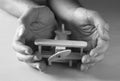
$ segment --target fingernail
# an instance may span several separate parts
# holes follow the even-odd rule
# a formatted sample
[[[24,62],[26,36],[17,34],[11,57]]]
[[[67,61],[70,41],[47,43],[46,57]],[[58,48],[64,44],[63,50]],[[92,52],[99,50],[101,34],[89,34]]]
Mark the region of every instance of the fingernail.
[[[38,65],[40,64],[36,65],[36,69],[40,70],[40,65]]]
[[[33,56],[35,57],[33,59],[37,61],[38,60],[39,60],[37,56]]]

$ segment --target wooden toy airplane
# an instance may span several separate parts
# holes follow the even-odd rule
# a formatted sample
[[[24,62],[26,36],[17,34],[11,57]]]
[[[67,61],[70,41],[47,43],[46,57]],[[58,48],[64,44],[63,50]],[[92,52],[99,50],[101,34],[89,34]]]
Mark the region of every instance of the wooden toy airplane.
[[[83,54],[83,50],[86,46],[87,48],[87,42],[83,41],[79,41],[67,40],[67,36],[71,34],[71,32],[69,31],[65,31],[64,29],[64,25],[62,25],[62,30],[56,31],[55,30],[56,36],[56,38],[54,39],[38,39],[35,41],[35,45],[38,45],[39,49],[39,53],[42,60],[42,58],[47,58],[48,64],[51,65],[52,65],[52,62],[68,62],[70,67],[72,66],[72,62],[76,60],[80,60]],[[72,52],[71,49],[67,49],[67,47],[75,48],[79,48],[80,50],[80,52]],[[41,49],[44,47],[42,46],[49,46],[53,49],[51,50],[45,50]]]

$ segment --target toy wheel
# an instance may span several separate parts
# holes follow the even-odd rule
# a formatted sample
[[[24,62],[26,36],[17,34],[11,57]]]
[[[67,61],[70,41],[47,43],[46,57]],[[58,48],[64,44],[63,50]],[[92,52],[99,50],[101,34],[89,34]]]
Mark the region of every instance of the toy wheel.
[[[81,70],[81,63],[78,63],[77,66],[78,69]]]
[[[73,63],[71,59],[69,62],[69,67],[72,67]]]
[[[46,62],[44,61],[40,61],[39,66],[39,70],[43,72],[46,70],[47,66]]]

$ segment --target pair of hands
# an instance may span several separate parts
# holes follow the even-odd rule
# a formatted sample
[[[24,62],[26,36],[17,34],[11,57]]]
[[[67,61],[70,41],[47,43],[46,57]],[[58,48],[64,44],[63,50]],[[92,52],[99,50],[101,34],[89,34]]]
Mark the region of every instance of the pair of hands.
[[[109,27],[106,23],[100,16],[97,12],[89,10],[83,8],[81,11],[79,9],[79,12],[82,12],[84,11],[88,14],[82,14],[81,19],[81,21],[85,22],[89,20],[96,28],[97,26],[97,34],[96,32],[97,40],[97,46],[93,49],[91,51],[89,55],[84,55],[82,58],[82,63],[86,65],[91,66],[102,60],[103,60],[105,52],[107,51],[109,44],[109,37],[108,33]],[[31,63],[39,59],[35,59],[35,55],[36,57],[35,53],[33,56],[33,52],[31,48],[25,45],[24,46],[24,41],[20,41],[22,40],[20,39],[16,41],[18,42],[16,46],[15,44],[14,47],[16,50],[17,52],[18,50],[17,56],[20,61],[25,61],[23,62]],[[22,30],[21,32],[23,32]]]

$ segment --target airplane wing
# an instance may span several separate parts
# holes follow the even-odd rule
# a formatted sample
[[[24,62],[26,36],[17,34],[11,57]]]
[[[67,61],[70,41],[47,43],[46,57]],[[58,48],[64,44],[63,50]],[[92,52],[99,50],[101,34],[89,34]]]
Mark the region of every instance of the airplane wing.
[[[87,47],[87,42],[83,41],[79,41],[67,40],[60,40],[46,39],[38,39],[35,41],[35,45],[49,46],[55,46],[68,47],[78,47],[82,48]]]

